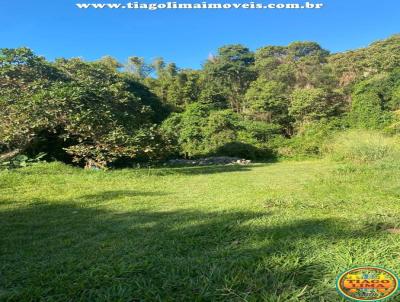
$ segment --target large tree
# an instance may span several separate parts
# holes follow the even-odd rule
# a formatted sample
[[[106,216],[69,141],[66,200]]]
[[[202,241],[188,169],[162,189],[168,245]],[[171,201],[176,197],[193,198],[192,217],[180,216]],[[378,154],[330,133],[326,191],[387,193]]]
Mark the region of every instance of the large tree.
[[[210,81],[215,81],[226,87],[227,98],[229,102],[231,109],[238,113],[242,112],[245,106],[244,99],[244,95],[251,82],[255,79],[254,64],[254,54],[247,48],[241,45],[228,45],[220,48],[218,51],[218,55],[208,60],[204,66],[204,70]]]
[[[49,152],[56,157],[64,149],[77,162],[104,166],[122,156],[133,157],[142,152],[151,152],[154,141],[153,125],[157,120],[155,110],[158,105],[155,99],[151,101],[144,100],[136,92],[131,80],[113,69],[103,61],[90,63],[77,59],[66,60],[62,59],[50,64],[27,49],[22,49],[1,49],[0,54],[0,81],[1,85],[0,96],[0,144],[4,150],[19,149],[26,152],[43,151]],[[59,150],[52,150],[56,145]]]

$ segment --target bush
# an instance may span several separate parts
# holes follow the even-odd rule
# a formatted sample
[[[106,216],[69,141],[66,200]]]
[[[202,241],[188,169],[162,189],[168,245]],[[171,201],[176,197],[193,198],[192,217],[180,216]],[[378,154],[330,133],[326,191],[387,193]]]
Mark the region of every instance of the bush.
[[[383,111],[382,107],[381,100],[378,94],[373,92],[365,92],[363,93],[354,93],[353,95],[351,112],[350,112],[349,116],[353,126],[358,128],[367,129],[380,129],[390,122],[390,113]]]
[[[283,130],[281,126],[276,124],[261,121],[249,120],[247,119],[241,122],[242,128],[238,133],[238,138],[242,141],[250,144],[254,144],[258,146],[263,145],[278,136],[282,135]]]
[[[173,114],[162,123],[160,130],[164,140],[164,144],[172,146],[168,149],[171,156],[181,155],[187,158],[193,158],[211,155],[220,155],[240,157],[248,159],[267,159],[271,157],[271,153],[266,146],[267,142],[274,137],[279,135],[281,131],[281,127],[277,125],[264,122],[248,120],[243,119],[240,115],[228,109],[224,110],[213,110],[208,106],[200,104],[190,104],[183,113],[177,113]]]
[[[324,153],[335,160],[342,161],[348,161],[356,163],[368,163],[386,159],[391,159],[400,154],[396,138],[387,136],[379,132],[371,131],[357,131],[353,130],[353,131],[344,132],[336,136],[332,142],[324,146]]]
[[[392,112],[399,109],[400,101],[399,102],[400,71],[397,70],[389,74],[380,74],[360,82],[355,86],[352,95],[352,104],[349,116],[353,127],[365,129],[378,129],[380,130],[391,125],[395,120],[395,116]]]
[[[25,167],[36,164],[42,161],[42,159],[47,155],[44,153],[39,153],[38,155],[33,158],[29,158],[28,156],[21,154],[12,157],[8,159],[4,160],[0,157],[0,169],[13,169]]]
[[[345,119],[340,118],[332,118],[331,120],[323,119],[318,121],[303,123],[299,129],[297,134],[290,139],[281,137],[277,137],[267,144],[273,149],[276,150],[279,156],[286,158],[300,158],[312,156],[320,156],[322,152],[321,148],[336,132],[346,130],[348,126]]]

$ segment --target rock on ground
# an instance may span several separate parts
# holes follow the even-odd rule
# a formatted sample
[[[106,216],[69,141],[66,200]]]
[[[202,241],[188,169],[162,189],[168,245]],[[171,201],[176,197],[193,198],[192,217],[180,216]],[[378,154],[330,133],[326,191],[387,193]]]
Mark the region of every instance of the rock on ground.
[[[234,157],[228,157],[224,156],[222,157],[210,157],[198,159],[174,159],[170,160],[165,164],[172,165],[191,165],[196,166],[217,165],[231,165],[235,164],[240,165],[247,165],[251,163],[251,160],[242,159]]]

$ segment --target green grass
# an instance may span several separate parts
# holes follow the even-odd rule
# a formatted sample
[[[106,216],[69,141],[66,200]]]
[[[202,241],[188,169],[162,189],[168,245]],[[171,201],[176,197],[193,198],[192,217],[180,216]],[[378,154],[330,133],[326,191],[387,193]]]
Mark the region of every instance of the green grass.
[[[377,131],[355,130],[338,133],[335,137],[324,146],[324,150],[333,160],[346,161],[357,163],[367,163],[387,159],[397,160],[400,158],[399,141],[398,137],[386,136],[380,132]]]
[[[373,165],[356,165],[331,162],[327,160],[306,161],[240,166],[124,170],[103,172],[85,171],[54,163],[0,172],[0,301],[292,301],[342,301],[335,290],[335,279],[341,271],[356,265],[380,265],[400,273],[400,235],[389,233],[386,229],[400,226],[400,166],[390,162],[380,162]]]

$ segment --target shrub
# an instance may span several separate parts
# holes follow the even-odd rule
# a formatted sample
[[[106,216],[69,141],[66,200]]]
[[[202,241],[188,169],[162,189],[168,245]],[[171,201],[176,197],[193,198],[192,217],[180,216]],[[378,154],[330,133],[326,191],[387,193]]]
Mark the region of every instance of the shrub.
[[[12,157],[8,159],[4,160],[0,157],[0,169],[13,169],[25,167],[41,162],[43,158],[44,158],[46,154],[44,153],[39,153],[38,155],[33,158],[29,158],[28,156],[20,154]]]
[[[353,126],[358,128],[369,129],[379,129],[387,123],[386,121],[390,118],[389,113],[382,110],[381,100],[378,94],[369,90],[368,92],[357,92],[353,94],[352,105],[351,111],[349,115],[351,121]]]
[[[204,142],[204,149],[211,152],[224,145],[232,142],[237,141],[237,137],[238,131],[243,128],[240,124],[240,116],[236,113],[231,110],[222,110],[216,111],[216,110],[211,112],[207,119],[207,123],[203,130],[205,139]]]
[[[244,142],[254,144],[259,146],[267,143],[274,138],[281,135],[283,131],[281,126],[276,124],[261,121],[249,120],[245,120],[241,122],[242,128],[238,134],[239,139]]]
[[[243,119],[240,115],[228,109],[224,110],[213,110],[208,106],[200,104],[190,104],[183,113],[177,113],[173,114],[167,119],[163,123],[160,129],[164,140],[164,145],[170,145],[169,151],[171,156],[178,155],[182,155],[188,158],[192,158],[210,155],[219,155],[243,157],[247,159],[266,158],[271,157],[271,152],[267,151],[266,142],[281,133],[281,126],[264,122],[248,120]]]
[[[290,139],[286,139],[282,137],[277,137],[267,144],[273,149],[276,150],[279,156],[286,157],[299,157],[320,156],[322,152],[321,148],[336,132],[346,130],[348,127],[346,120],[339,118],[333,118],[331,119],[323,119],[318,121],[303,123],[295,136]]]
[[[399,149],[397,146],[397,138],[386,136],[380,132],[372,131],[357,131],[353,130],[347,132],[341,133],[335,137],[331,143],[325,145],[324,148],[325,153],[334,160],[343,161],[348,161],[356,163],[367,163],[392,158],[399,154]]]
[[[400,109],[399,93],[400,81],[400,71],[397,70],[389,74],[383,73],[367,79],[358,83],[354,88],[352,95],[352,105],[349,115],[352,126],[365,129],[382,129],[389,126],[394,122],[396,118],[393,112]]]
[[[181,147],[181,150],[185,157],[191,157],[203,154],[206,152],[204,144],[205,137],[204,130],[207,124],[207,118],[209,114],[209,107],[201,104],[192,104],[188,106],[186,111],[181,114],[181,118],[179,126],[178,135],[178,142]]]

